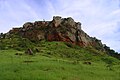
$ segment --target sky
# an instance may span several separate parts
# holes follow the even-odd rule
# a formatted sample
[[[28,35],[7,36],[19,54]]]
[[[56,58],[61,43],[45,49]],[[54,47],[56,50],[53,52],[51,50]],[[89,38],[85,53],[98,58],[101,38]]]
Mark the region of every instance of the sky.
[[[120,12],[120,0],[0,0],[0,33],[5,33],[7,32],[14,27],[22,27],[22,25],[26,22],[31,22],[43,20],[43,19],[48,20],[52,20],[53,16],[61,16],[64,18],[68,17],[72,17],[76,22],[81,22],[82,24],[82,29],[88,34],[93,37],[95,37],[103,41],[101,42],[104,44],[105,44],[113,49],[118,52],[120,52]]]

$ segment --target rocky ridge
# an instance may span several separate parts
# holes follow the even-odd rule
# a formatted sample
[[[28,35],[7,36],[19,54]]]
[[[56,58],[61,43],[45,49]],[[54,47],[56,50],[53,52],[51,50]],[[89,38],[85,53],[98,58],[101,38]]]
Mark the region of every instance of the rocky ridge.
[[[100,42],[102,41],[95,38],[96,37],[91,37],[87,34],[81,29],[81,23],[79,22],[75,22],[71,17],[65,18],[63,18],[59,16],[54,16],[52,21],[35,21],[34,23],[28,22],[23,25],[23,27],[18,28],[14,28],[7,33],[12,34],[17,34],[25,38],[27,38],[31,40],[32,41],[38,41],[42,40],[53,41],[60,41],[67,42],[78,45],[83,47],[87,47],[89,46],[93,47],[98,50],[104,51],[104,45]]]

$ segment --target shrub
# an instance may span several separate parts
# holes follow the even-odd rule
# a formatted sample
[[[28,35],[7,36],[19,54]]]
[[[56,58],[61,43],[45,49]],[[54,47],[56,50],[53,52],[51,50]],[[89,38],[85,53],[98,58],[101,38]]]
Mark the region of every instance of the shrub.
[[[73,48],[73,44],[66,42],[65,41],[65,45],[68,47]]]
[[[118,61],[118,60],[112,57],[107,56],[107,57],[100,58],[104,61],[104,62],[110,65],[116,64]]]
[[[73,43],[65,42],[65,45],[68,47],[76,49],[80,49],[81,47],[77,45],[71,44]]]
[[[0,43],[0,50],[5,50],[6,48],[6,46],[5,45]]]

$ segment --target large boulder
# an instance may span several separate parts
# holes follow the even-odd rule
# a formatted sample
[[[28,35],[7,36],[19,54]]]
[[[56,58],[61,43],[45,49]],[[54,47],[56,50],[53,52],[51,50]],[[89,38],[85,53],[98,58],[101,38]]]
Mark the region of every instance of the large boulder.
[[[62,21],[60,16],[55,16],[54,15],[53,20],[54,27],[58,27]]]
[[[33,49],[28,48],[25,52],[25,54],[30,55],[34,55],[33,51],[31,50]]]
[[[28,22],[24,24],[23,27],[24,30],[28,30],[32,29],[34,25],[32,24],[34,23]]]
[[[67,19],[67,23],[69,26],[76,27],[75,24],[74,18],[73,20],[71,17],[68,17]]]

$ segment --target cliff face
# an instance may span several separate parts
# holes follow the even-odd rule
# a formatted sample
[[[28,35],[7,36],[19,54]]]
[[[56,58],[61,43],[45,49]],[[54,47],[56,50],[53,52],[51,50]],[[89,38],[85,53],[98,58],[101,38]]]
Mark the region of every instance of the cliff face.
[[[23,25],[23,27],[19,28],[14,28],[8,32],[10,33],[8,34],[17,34],[23,37],[30,39],[32,41],[46,40],[51,41],[60,41],[67,42],[78,45],[83,47],[87,47],[90,46],[95,48],[95,49],[104,51],[104,49],[103,45],[100,40],[99,40],[95,38],[91,37],[84,32],[81,28],[81,24],[80,22],[76,22],[70,17],[66,18],[62,18],[59,16],[54,16],[52,21],[35,21],[34,23],[28,22]]]

